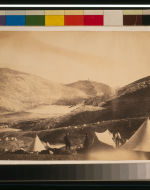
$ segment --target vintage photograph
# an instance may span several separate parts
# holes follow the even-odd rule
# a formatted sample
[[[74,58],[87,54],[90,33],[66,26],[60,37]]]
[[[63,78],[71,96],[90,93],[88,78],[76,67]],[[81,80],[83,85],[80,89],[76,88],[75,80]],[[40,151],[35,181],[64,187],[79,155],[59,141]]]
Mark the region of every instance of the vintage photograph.
[[[47,160],[51,161],[58,160],[98,160],[102,161],[137,160],[150,160],[150,56],[150,32],[140,31],[0,31],[0,160]]]

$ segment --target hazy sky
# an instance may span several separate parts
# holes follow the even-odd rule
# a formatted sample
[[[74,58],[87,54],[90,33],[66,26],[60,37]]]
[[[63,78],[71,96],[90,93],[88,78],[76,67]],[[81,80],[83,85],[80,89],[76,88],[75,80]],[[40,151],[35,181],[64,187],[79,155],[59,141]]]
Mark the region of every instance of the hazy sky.
[[[90,80],[104,83],[113,87],[116,86],[123,86],[139,79],[150,75],[150,32],[125,32],[121,31],[117,32],[92,32],[94,31],[86,32],[54,32],[44,31],[38,32],[32,31],[30,32],[0,32],[0,66],[1,68],[5,67],[16,70],[25,72],[49,79],[49,80],[62,83],[71,83],[80,80]]]

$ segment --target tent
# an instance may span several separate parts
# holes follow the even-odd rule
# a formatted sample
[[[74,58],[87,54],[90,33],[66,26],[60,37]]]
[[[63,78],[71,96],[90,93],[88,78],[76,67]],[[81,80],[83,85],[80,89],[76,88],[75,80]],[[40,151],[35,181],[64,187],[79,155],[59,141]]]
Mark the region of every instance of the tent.
[[[17,141],[16,137],[15,136],[14,141]]]
[[[10,139],[7,137],[6,136],[5,141],[8,141]]]
[[[149,152],[150,152],[150,121],[148,117],[140,127],[126,143],[119,148],[121,148],[130,150],[134,151]]]
[[[48,148],[46,149],[50,148],[50,144],[47,142],[45,146],[45,148]]]
[[[47,142],[46,146],[50,147],[50,144]]]
[[[36,136],[30,145],[27,149],[26,151],[29,152],[39,152],[43,150],[46,150],[44,146],[37,135]]]
[[[95,132],[95,135],[94,140],[92,146],[94,148],[105,148],[103,149],[111,148],[115,148],[116,146],[114,141],[113,140],[113,136],[108,130],[108,128],[105,132],[101,133],[99,133]]]

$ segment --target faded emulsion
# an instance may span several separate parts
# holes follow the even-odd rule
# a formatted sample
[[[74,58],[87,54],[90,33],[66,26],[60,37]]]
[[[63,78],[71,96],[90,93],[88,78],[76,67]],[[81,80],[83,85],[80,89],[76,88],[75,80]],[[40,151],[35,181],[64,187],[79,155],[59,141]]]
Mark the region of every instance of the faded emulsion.
[[[91,160],[108,161],[131,160],[150,160],[150,84],[150,32],[138,31],[29,31],[0,31],[0,160],[37,160],[58,161],[65,160],[78,161]],[[137,25],[139,20],[138,16],[133,21]],[[128,16],[128,12],[124,12]]]

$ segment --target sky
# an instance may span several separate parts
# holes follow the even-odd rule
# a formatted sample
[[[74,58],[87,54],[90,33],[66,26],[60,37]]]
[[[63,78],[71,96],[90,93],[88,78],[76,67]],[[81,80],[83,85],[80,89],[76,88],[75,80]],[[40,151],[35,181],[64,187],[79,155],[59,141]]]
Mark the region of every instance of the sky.
[[[20,31],[0,31],[0,68],[8,68],[36,75],[48,79],[52,81],[66,84],[75,82],[81,80],[88,80],[100,82],[108,85],[112,87],[120,86],[124,86],[139,79],[150,75],[150,32],[128,31],[83,31],[71,32],[61,31]]]

